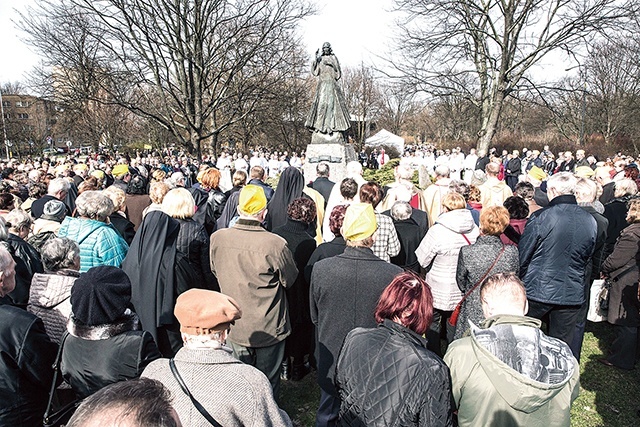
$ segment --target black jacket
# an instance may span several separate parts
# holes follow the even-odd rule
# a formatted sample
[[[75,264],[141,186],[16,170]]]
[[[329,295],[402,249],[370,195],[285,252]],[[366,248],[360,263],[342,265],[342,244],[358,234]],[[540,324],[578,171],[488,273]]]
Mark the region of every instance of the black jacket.
[[[344,426],[452,426],[451,385],[449,370],[445,363],[433,353],[426,348],[426,340],[414,332],[387,319],[375,329],[357,328],[348,334],[337,362],[336,375],[336,385],[342,402],[340,412],[340,424]]]
[[[39,253],[29,244],[21,238],[13,234],[9,233],[7,244],[7,248],[16,264],[15,269],[16,275],[15,277],[16,285],[14,290],[8,294],[14,305],[22,308],[26,308],[28,302],[31,283],[32,278],[35,273],[44,273]]]
[[[519,242],[520,276],[525,284],[528,299],[542,303],[560,305],[582,305],[585,300],[585,277],[595,248],[597,232],[596,220],[587,212],[577,205],[575,197],[571,195],[562,195],[551,200],[548,207],[539,211],[529,219]]]
[[[185,255],[192,269],[193,277],[196,283],[184,284],[183,291],[195,287],[213,290],[218,290],[218,284],[217,280],[211,271],[210,262],[210,239],[203,225],[191,219],[176,219],[180,226],[180,228],[177,238],[177,250]]]
[[[72,318],[69,324],[69,335],[64,342],[61,360],[61,371],[64,379],[72,388],[79,398],[84,398],[110,384],[121,381],[138,378],[149,363],[161,357],[155,342],[149,332],[139,330],[139,322],[136,314],[129,314],[113,324],[96,326],[87,326],[80,324]]]
[[[385,288],[402,269],[375,256],[370,248],[346,247],[343,254],[317,262],[314,266],[311,278],[310,303],[312,321],[316,325],[318,345],[316,346],[318,370],[318,382],[323,391],[337,396],[333,383],[335,364],[344,339],[351,330],[357,327],[376,327],[374,312],[380,295]]]
[[[0,304],[0,425],[4,426],[29,427],[41,425],[53,376],[52,366],[57,352],[57,345],[48,338],[42,321],[34,315],[16,307]]]
[[[221,217],[224,210],[227,199],[226,195],[218,189],[211,189],[208,195],[206,207],[206,212],[205,227],[206,231],[209,236],[217,229],[216,224],[218,219]]]
[[[311,183],[310,187],[319,192],[323,197],[325,201],[325,207],[326,209],[327,202],[335,183],[326,177],[318,177],[315,181]]]
[[[115,212],[109,216],[110,222],[116,230],[123,238],[127,243],[130,246],[135,234],[134,224],[125,217],[121,215],[117,212]]]

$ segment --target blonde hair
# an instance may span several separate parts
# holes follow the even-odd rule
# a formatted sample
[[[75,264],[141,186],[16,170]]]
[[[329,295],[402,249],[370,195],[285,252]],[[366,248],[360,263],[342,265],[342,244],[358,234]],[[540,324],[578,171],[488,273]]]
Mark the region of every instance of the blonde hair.
[[[509,225],[510,219],[509,211],[503,206],[494,206],[482,209],[480,216],[480,228],[484,235],[498,236],[503,233],[507,226]]]
[[[161,208],[164,213],[174,218],[185,219],[193,217],[195,210],[195,201],[189,191],[183,188],[176,188],[169,191],[165,196],[162,202]]]
[[[629,209],[626,217],[626,221],[630,224],[636,223],[640,222],[640,199],[634,199],[629,202]]]
[[[449,211],[466,208],[466,202],[463,196],[458,193],[454,192],[448,192],[443,198],[442,202],[442,206],[449,210]]]
[[[165,196],[170,190],[169,186],[165,183],[161,181],[156,182],[152,182],[150,185],[149,196],[152,202],[156,204],[161,204]]]
[[[115,211],[123,211],[125,206],[125,200],[126,196],[124,191],[121,189],[112,185],[112,186],[108,187],[101,192],[108,197],[113,203]]]

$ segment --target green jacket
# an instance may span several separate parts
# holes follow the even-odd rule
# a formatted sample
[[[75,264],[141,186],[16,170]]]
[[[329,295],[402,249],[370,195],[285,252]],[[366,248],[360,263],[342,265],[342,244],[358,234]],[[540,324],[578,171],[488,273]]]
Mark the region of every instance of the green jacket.
[[[491,317],[483,322],[482,329],[472,326],[470,336],[453,341],[443,359],[450,368],[452,380],[452,389],[458,412],[459,426],[495,426],[506,427],[539,426],[550,427],[570,425],[570,406],[579,393],[579,366],[565,342],[544,335],[540,330],[540,321],[529,317],[504,315]]]

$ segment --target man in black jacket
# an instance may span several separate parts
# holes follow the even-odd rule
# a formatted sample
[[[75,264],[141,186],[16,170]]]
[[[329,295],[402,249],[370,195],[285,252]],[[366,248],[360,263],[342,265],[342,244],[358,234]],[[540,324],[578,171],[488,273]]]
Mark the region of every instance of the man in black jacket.
[[[342,233],[347,245],[344,254],[318,261],[312,271],[310,292],[311,306],[311,318],[317,329],[317,338],[316,355],[318,366],[318,382],[321,388],[321,399],[315,426],[332,426],[337,424],[340,402],[334,383],[335,363],[346,335],[353,329],[357,327],[373,328],[377,325],[373,315],[378,300],[384,289],[398,273],[402,272],[401,268],[386,262],[375,256],[372,251],[377,224],[372,206],[366,203],[354,203],[347,208],[342,228]]]
[[[57,353],[57,345],[48,338],[42,320],[32,314],[13,306],[5,304],[0,307],[0,374],[0,426],[33,426],[41,423],[46,406],[48,393],[53,379],[53,371],[52,366]],[[5,297],[15,286],[15,263],[6,249],[0,247],[0,298]],[[6,300],[0,300],[1,304]]]
[[[328,200],[335,183],[329,179],[330,169],[329,165],[325,162],[320,162],[316,167],[316,172],[317,176],[316,180],[311,183],[309,186],[319,192],[324,198],[325,202],[325,208],[326,208]]]
[[[549,199],[549,206],[530,218],[524,230],[519,243],[520,267],[520,276],[525,284],[529,303],[529,316],[541,319],[548,316],[549,335],[571,344],[580,309],[585,300],[585,277],[595,248],[597,229],[596,220],[587,212],[578,206],[575,197],[576,178],[570,172],[560,172],[550,177],[547,183],[547,192]]]

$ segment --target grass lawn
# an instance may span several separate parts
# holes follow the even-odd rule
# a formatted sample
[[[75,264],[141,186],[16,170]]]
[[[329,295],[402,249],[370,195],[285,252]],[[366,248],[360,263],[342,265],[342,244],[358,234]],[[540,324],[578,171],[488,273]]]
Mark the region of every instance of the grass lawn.
[[[581,384],[580,395],[573,405],[571,415],[571,425],[577,427],[631,427],[640,426],[640,418],[636,414],[636,410],[640,409],[640,368],[632,371],[624,371],[602,365],[598,361],[607,351],[613,339],[612,327],[605,323],[588,323],[581,358]],[[285,381],[282,383],[281,406],[290,416],[296,426],[313,426],[319,399],[319,389],[316,383],[316,376],[313,372],[300,382]]]

